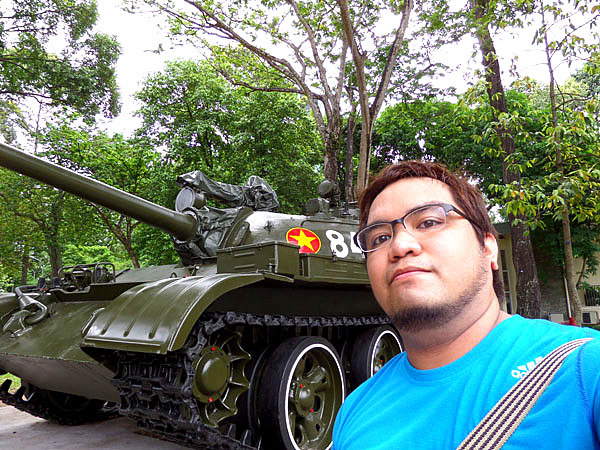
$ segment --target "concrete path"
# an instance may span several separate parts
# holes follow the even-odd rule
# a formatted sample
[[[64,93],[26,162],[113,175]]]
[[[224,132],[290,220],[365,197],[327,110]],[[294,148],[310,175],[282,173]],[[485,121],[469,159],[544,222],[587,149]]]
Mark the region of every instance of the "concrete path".
[[[102,422],[77,426],[64,426],[53,424],[41,419],[22,412],[12,407],[0,404],[0,449],[21,450],[47,450],[64,449],[85,450],[90,449],[113,450],[146,450],[150,449],[171,450],[184,449],[185,447],[140,434],[139,430],[132,421],[124,418],[117,418]]]

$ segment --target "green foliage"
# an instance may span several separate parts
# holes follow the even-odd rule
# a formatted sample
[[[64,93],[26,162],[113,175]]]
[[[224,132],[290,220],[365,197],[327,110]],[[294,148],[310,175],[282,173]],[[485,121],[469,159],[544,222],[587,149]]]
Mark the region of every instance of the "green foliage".
[[[131,262],[124,254],[118,254],[113,250],[106,246],[102,245],[91,245],[66,243],[64,247],[63,254],[63,264],[67,266],[79,264],[89,264],[101,262],[109,262],[115,265],[116,270],[120,270],[131,266]]]
[[[17,248],[17,252],[3,253],[3,257],[15,264],[15,272],[23,265],[23,257],[37,252],[41,248],[48,253],[52,268],[52,272],[55,276],[61,264],[60,250],[63,233],[71,224],[65,220],[65,211],[77,207],[72,198],[47,186],[38,183],[28,178],[3,169],[0,179],[0,210],[4,211],[4,220],[15,222],[5,228],[6,232],[0,239],[1,244],[7,251],[11,245]],[[20,274],[13,273],[14,279],[20,279]],[[73,213],[72,217],[80,217],[78,213]]]
[[[592,227],[586,224],[572,226],[572,239],[573,253],[574,257],[579,258],[585,263],[584,270],[579,287],[585,286],[585,278],[597,274],[599,261],[598,256],[600,249],[600,243],[598,240],[600,229]],[[564,268],[565,264],[564,259],[564,255],[562,231],[559,223],[546,219],[546,225],[535,230],[531,234],[536,246],[542,250],[544,254],[550,256],[554,266]],[[538,271],[543,278],[544,275],[544,266],[540,264]]]
[[[488,139],[484,139],[483,133],[488,119],[486,109],[470,107],[462,101],[455,103],[431,99],[427,101],[397,104],[384,110],[375,125],[373,141],[374,151],[372,166],[376,172],[386,165],[398,160],[414,159],[436,161],[454,170],[462,171],[469,174],[479,181],[482,188],[486,190],[489,184],[498,183],[501,178],[501,162],[484,151],[493,143]]]
[[[150,173],[159,156],[157,152],[143,141],[138,139],[126,139],[119,135],[110,136],[84,126],[75,128],[68,121],[48,127],[39,140],[50,150],[47,154],[53,161],[126,192],[148,199],[152,198],[153,185],[150,179]],[[89,203],[85,216],[95,218],[102,224],[98,227],[109,232],[123,247],[128,254],[134,267],[139,267],[139,262],[132,245],[132,236],[140,222],[130,217]]]
[[[600,53],[595,52],[581,69],[574,75],[574,79],[582,84],[585,88],[585,98],[590,99],[600,96]]]
[[[169,19],[171,36],[177,41],[184,40],[209,52],[212,63],[222,75],[236,85],[267,92],[292,93],[302,96],[312,112],[319,136],[323,175],[338,182],[338,151],[344,147],[342,130],[343,118],[350,111],[358,111],[362,118],[358,125],[363,136],[360,142],[360,185],[366,180],[373,123],[385,101],[413,99],[435,90],[430,80],[444,68],[431,57],[433,50],[456,39],[456,34],[449,37],[438,31],[453,15],[445,2],[399,2],[395,0],[329,0],[317,2],[299,2],[295,0],[266,0],[255,2],[226,0],[216,3],[211,0],[176,2],[168,0],[126,0],[133,12],[145,7],[165,14]]]
[[[0,384],[2,384],[7,379],[12,381],[10,388],[10,392],[12,393],[16,391],[21,385],[21,379],[11,374],[6,374],[4,375],[0,375]]]
[[[495,185],[491,187],[493,193],[499,197],[499,201],[505,205],[507,213],[525,215],[530,228],[545,227],[545,217],[549,216],[558,221],[562,218],[564,204],[569,207],[571,219],[576,223],[596,223],[600,220],[598,205],[598,189],[600,181],[600,169],[598,165],[600,134],[594,108],[582,110],[575,104],[576,109],[564,105],[558,113],[558,125],[554,126],[550,110],[536,111],[537,130],[524,130],[521,122],[513,117],[512,124],[516,136],[527,142],[517,146],[519,150],[505,160],[509,168],[521,174],[521,181],[505,185]],[[557,171],[557,146],[560,146],[563,169],[562,173]]]
[[[121,49],[113,37],[91,31],[97,19],[97,6],[95,0],[52,0],[48,1],[30,0],[4,0],[0,6],[0,101],[18,104],[26,98],[34,98],[40,103],[55,106],[68,106],[90,117],[100,112],[109,117],[116,115],[120,109],[118,90],[115,75],[115,65]],[[54,51],[56,42],[65,41],[59,52]]]
[[[176,263],[179,259],[178,255],[175,251],[171,237],[166,233],[154,227],[141,223],[132,235],[132,246],[139,259],[141,266],[153,265],[170,264]],[[170,209],[174,209],[175,199],[179,191],[179,186],[175,183],[178,173],[174,172],[172,164],[167,161],[158,161],[151,168],[147,181],[151,187],[151,192],[145,198]]]
[[[562,234],[559,224],[563,198],[568,199],[575,225],[572,232],[574,255],[586,260],[586,276],[596,272],[598,263],[595,254],[599,250],[596,238],[598,234],[600,219],[598,194],[600,178],[599,162],[600,133],[593,108],[581,110],[582,103],[574,101],[579,97],[573,95],[566,104],[580,109],[563,108],[558,129],[550,125],[550,112],[544,99],[548,97],[546,87],[526,79],[515,84],[515,88],[506,93],[510,113],[499,115],[497,122],[493,120],[489,104],[483,90],[477,85],[456,103],[433,100],[418,103],[398,104],[388,108],[382,113],[375,126],[373,167],[377,170],[390,162],[403,159],[417,159],[434,160],[450,167],[463,170],[473,176],[483,190],[491,205],[499,205],[504,216],[510,213],[525,215],[529,227],[544,230],[535,233],[535,241],[550,254],[558,267],[564,267],[564,254],[560,238]],[[513,130],[517,151],[506,159],[508,166],[521,174],[521,182],[503,185],[497,128],[500,124]],[[561,144],[566,151],[564,160],[567,177],[563,179],[556,172],[554,147],[557,135],[561,136]],[[582,91],[570,80],[563,90],[565,95]]]
[[[5,201],[3,195],[6,195],[6,188],[16,177],[11,172],[4,170],[0,170],[0,273],[1,285],[5,290],[14,285],[21,285],[21,269],[23,261],[23,252],[30,253],[32,248],[38,247],[38,244],[41,239],[40,234],[36,232],[32,222],[14,216],[11,206]],[[9,193],[9,198],[17,194]]]
[[[17,129],[27,129],[27,125],[26,120],[21,110],[15,102],[4,100],[0,97],[0,135],[6,143],[11,143],[15,141],[17,137]]]
[[[10,274],[6,273],[7,269],[3,266],[5,265],[0,265],[0,292],[3,292],[11,290],[11,289],[14,285],[14,283],[11,279]]]
[[[215,72],[207,62],[178,61],[167,64],[165,71],[150,76],[137,96],[143,104],[139,112],[144,124],[137,134],[157,147],[165,149],[162,180],[172,187],[176,174],[200,169],[214,179],[233,184],[243,184],[250,175],[258,175],[266,179],[277,192],[284,211],[300,213],[306,200],[315,194],[319,180],[318,172],[320,161],[319,140],[314,123],[307,111],[306,106],[296,95],[255,91],[233,87]],[[162,200],[174,199],[174,190]]]
[[[174,248],[172,240],[170,236],[164,232],[146,224],[140,224],[139,228],[137,229],[132,238],[132,244],[139,258],[140,266],[156,265],[173,264],[178,262],[179,257]],[[172,179],[170,183],[174,184]]]

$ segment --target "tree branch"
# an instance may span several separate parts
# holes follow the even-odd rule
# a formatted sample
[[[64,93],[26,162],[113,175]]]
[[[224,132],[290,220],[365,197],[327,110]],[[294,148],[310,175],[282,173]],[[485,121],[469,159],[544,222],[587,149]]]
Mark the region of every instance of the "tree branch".
[[[249,83],[238,80],[229,75],[229,73],[222,68],[217,66],[216,70],[228,81],[232,84],[238,86],[245,87],[253,91],[272,92],[290,93],[294,94],[305,95],[305,92],[303,90],[295,88],[289,88],[273,86],[256,86]],[[322,100],[322,96],[318,94],[311,94],[313,95],[321,100]]]
[[[369,112],[373,120],[376,117],[383,103],[384,97],[386,92],[395,66],[399,51],[403,41],[406,30],[408,26],[411,11],[413,7],[413,0],[405,0],[400,23],[396,31],[394,41],[390,49],[383,73],[378,88],[375,98]]]

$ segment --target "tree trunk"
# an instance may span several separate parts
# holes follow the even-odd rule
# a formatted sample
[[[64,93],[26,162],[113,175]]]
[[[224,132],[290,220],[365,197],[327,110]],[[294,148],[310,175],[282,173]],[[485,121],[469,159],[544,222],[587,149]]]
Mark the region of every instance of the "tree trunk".
[[[571,304],[573,317],[577,325],[581,327],[582,321],[582,305],[578,293],[576,283],[576,273],[572,248],[570,223],[568,206],[565,204],[562,214],[563,248],[564,252],[567,289],[569,298]]]
[[[133,267],[135,268],[139,268],[140,264],[136,254],[130,242],[126,244],[124,242],[124,247],[125,247],[128,254],[131,259]]]
[[[51,277],[57,277],[60,269],[62,266],[62,255],[61,250],[56,239],[51,238],[46,240],[47,249],[50,261],[51,271]]]
[[[359,158],[359,164],[356,188],[358,194],[365,189],[369,181],[370,161],[371,151],[370,153],[372,127],[365,123],[365,116],[363,115],[363,122],[361,130],[361,134]],[[367,118],[367,123],[371,119]]]
[[[21,281],[21,285],[26,285],[27,283],[29,267],[30,260],[29,255],[29,247],[28,245],[24,245],[23,247],[22,262]]]
[[[353,179],[354,175],[353,157],[354,151],[354,134],[356,127],[356,122],[355,109],[354,107],[348,118],[347,128],[346,149],[345,174],[345,181],[344,185],[345,193],[346,202],[355,202]]]
[[[535,318],[539,318],[541,314],[540,309],[540,290],[533,250],[529,236],[525,236],[526,227],[523,223],[515,226],[510,225],[510,230],[512,245],[513,262],[517,278],[516,282],[517,314],[524,317]],[[508,219],[512,221],[514,217]]]
[[[522,224],[515,226],[513,224],[515,217],[509,216],[511,238],[512,242],[512,256],[516,273],[516,295],[518,303],[517,312],[525,317],[540,318],[540,290],[533,250],[530,238],[526,233],[526,227]],[[501,76],[500,68],[492,38],[484,18],[489,5],[489,0],[471,0],[471,8],[477,20],[476,34],[482,54],[488,96],[496,119],[499,114],[508,112]],[[515,143],[509,129],[499,126],[497,130],[501,143],[505,158],[515,152]],[[520,173],[509,171],[504,158],[502,166],[503,170],[503,180],[505,184],[513,182],[520,183]]]
[[[324,164],[323,169],[325,178],[332,180],[337,184],[338,182],[338,160],[340,141],[341,129],[340,122],[336,123],[328,124],[328,130],[327,137],[324,141],[325,150],[323,160]]]
[[[561,214],[561,221],[563,236],[563,246],[565,265],[565,273],[568,295],[574,320],[577,325],[581,327],[582,321],[582,305],[577,290],[576,273],[574,263],[568,201],[567,197],[563,193],[562,198],[564,201]],[[546,32],[544,36],[546,56],[550,79],[549,88],[553,128],[556,130],[558,126],[558,119],[555,88],[555,81],[548,40]],[[560,175],[560,183],[564,182],[564,166],[561,148],[561,139],[556,133],[553,137],[555,148],[556,165],[557,171]]]
[[[359,157],[359,164],[356,187],[357,195],[366,188],[369,180],[371,149],[371,144],[373,124],[378,115],[383,103],[392,75],[408,24],[413,6],[413,0],[406,0],[402,2],[402,12],[400,21],[396,29],[394,41],[389,48],[384,67],[373,102],[369,106],[369,96],[367,79],[365,68],[367,57],[366,53],[361,51],[361,47],[357,43],[350,12],[348,0],[337,0],[339,7],[344,36],[344,40],[350,44],[356,74],[356,85],[358,90],[362,121],[361,126],[361,137]]]

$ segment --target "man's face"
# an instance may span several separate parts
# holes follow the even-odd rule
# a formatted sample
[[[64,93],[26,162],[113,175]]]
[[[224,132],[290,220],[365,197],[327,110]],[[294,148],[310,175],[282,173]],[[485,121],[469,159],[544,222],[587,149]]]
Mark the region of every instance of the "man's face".
[[[447,216],[447,225],[440,230],[417,238],[408,234],[401,224],[394,226],[394,238],[384,247],[367,255],[367,268],[373,291],[380,305],[400,330],[413,331],[441,326],[468,310],[476,315],[478,309],[485,308],[494,298],[491,270],[497,268],[497,246],[494,236],[487,235],[483,247],[470,222],[453,211]],[[448,203],[458,207],[447,185],[431,178],[406,178],[390,184],[375,198],[369,213],[368,224],[381,221],[391,221],[404,216],[409,211],[429,203]]]

